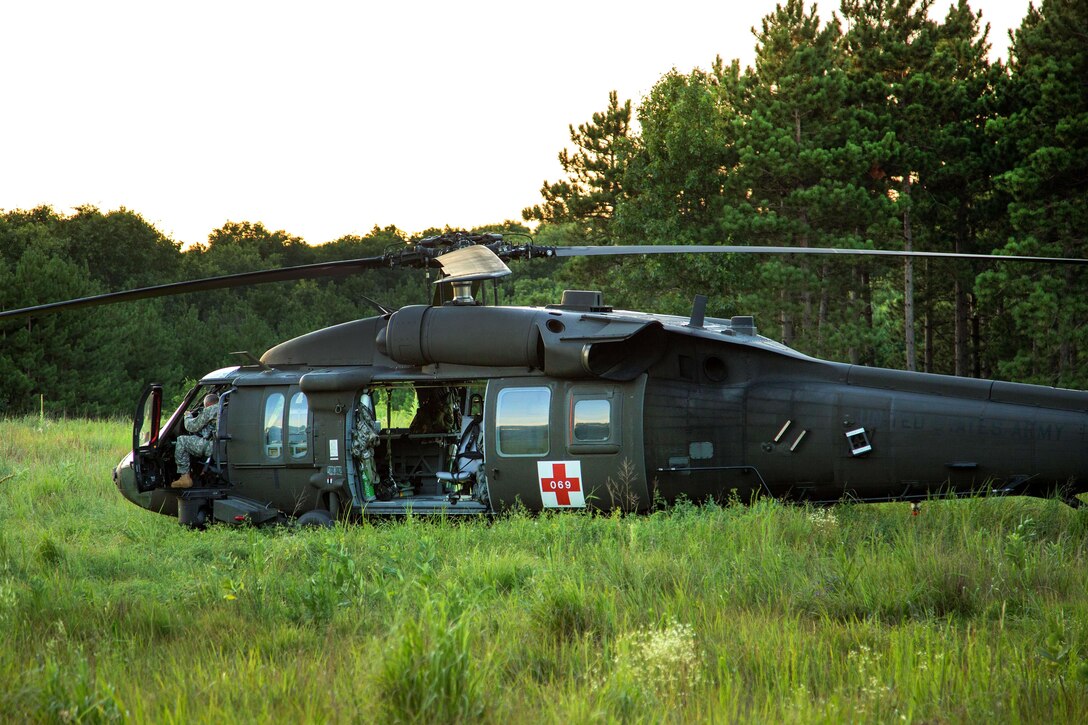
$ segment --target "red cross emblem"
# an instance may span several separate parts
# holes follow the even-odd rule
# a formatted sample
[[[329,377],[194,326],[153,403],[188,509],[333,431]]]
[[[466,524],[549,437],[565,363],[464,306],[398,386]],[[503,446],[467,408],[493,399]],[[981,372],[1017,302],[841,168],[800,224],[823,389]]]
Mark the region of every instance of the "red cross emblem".
[[[579,461],[553,462],[538,462],[538,472],[541,486],[542,500],[545,507],[585,507],[584,494],[583,496]]]

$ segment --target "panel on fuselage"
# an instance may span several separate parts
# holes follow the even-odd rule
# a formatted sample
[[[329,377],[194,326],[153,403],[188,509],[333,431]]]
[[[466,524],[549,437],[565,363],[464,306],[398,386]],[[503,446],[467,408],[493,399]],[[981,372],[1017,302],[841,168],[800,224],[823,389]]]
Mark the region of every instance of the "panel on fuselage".
[[[640,510],[650,506],[651,496],[643,463],[642,426],[642,400],[644,393],[645,375],[629,383],[545,379],[500,379],[489,381],[485,416],[486,470],[492,504],[499,509],[520,503],[529,509],[609,509]]]
[[[318,492],[308,484],[315,471],[312,416],[305,394],[299,390],[296,379],[285,377],[270,385],[239,385],[231,395],[228,453],[229,474],[235,495],[270,503],[278,509],[288,512],[308,510],[316,505]]]

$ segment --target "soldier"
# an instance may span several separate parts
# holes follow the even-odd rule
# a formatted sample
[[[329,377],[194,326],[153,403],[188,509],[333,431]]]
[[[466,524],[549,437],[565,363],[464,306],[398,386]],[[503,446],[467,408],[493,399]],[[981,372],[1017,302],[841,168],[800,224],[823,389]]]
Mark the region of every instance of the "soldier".
[[[458,431],[458,425],[454,411],[459,409],[455,393],[451,390],[446,388],[429,388],[421,387],[416,389],[418,404],[417,411],[409,427],[409,433],[449,433]]]
[[[212,454],[217,430],[217,424],[219,395],[210,392],[203,400],[204,408],[198,415],[189,410],[185,415],[183,422],[185,429],[194,435],[180,435],[176,440],[175,457],[179,478],[171,483],[171,488],[189,488],[193,486],[193,480],[190,474],[190,454],[206,458]]]
[[[376,419],[372,407],[372,397],[369,393],[365,393],[360,396],[360,402],[356,412],[355,427],[353,433],[351,452],[356,462],[358,474],[363,486],[365,500],[373,500],[375,496],[375,485],[378,479],[374,457],[375,453],[375,447],[379,439],[380,425]]]

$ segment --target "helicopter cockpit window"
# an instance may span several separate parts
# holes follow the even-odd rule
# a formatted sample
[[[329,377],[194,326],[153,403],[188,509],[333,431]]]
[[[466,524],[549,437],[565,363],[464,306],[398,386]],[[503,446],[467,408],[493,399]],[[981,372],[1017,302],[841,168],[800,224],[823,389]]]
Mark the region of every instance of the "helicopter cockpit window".
[[[547,454],[549,447],[549,414],[551,393],[549,388],[511,388],[500,391],[497,398],[496,423],[498,449],[500,454],[508,456],[526,456]]]
[[[608,441],[611,436],[611,404],[609,400],[603,399],[584,399],[575,401],[573,413],[573,440],[577,443],[591,443]]]
[[[285,398],[282,393],[273,393],[266,398],[264,414],[264,448],[266,457],[272,459],[278,459],[282,457],[282,436]]]
[[[288,428],[288,444],[292,458],[301,458],[307,455],[308,447],[308,401],[305,393],[299,392],[292,396],[289,409]]]

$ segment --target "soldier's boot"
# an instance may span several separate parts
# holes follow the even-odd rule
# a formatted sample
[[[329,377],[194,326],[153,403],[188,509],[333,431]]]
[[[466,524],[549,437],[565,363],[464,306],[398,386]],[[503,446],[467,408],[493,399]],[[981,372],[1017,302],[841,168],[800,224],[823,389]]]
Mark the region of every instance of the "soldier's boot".
[[[170,484],[170,488],[174,489],[189,488],[193,487],[193,480],[189,472],[186,473]]]

